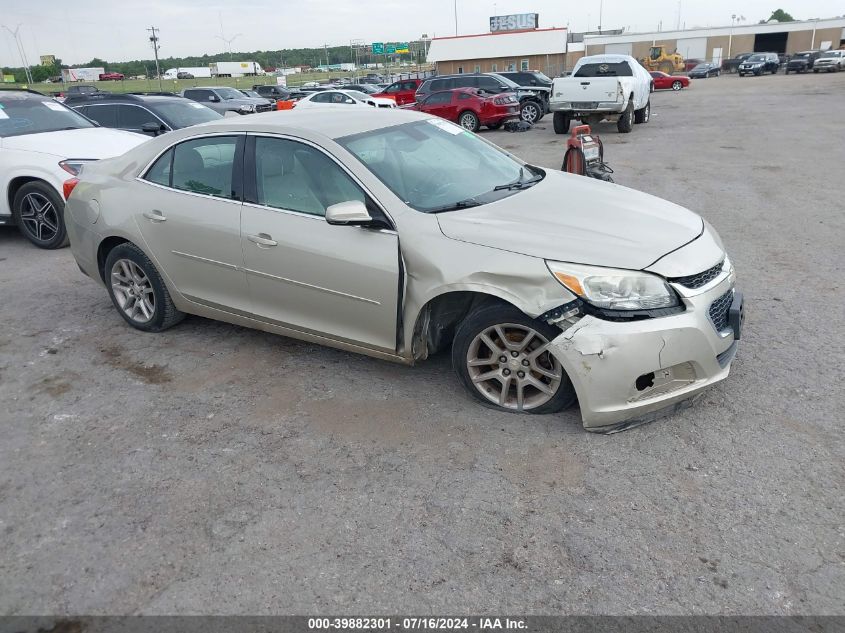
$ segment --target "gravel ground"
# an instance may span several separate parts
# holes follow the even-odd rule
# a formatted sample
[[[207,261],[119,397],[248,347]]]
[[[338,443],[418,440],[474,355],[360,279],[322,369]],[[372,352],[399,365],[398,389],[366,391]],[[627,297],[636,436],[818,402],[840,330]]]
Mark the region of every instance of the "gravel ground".
[[[13,228],[0,231],[0,614],[326,613],[745,614],[845,614],[843,467],[843,195],[845,74],[698,80],[690,90],[653,94],[653,120],[624,136],[608,123],[598,126],[618,182],[689,206],[717,226],[735,263],[750,313],[731,377],[682,414],[611,437],[585,433],[575,409],[552,416],[519,416],[493,412],[470,401],[452,375],[446,355],[409,368],[194,317],[160,336],[143,334],[125,326],[102,289],[79,273],[68,249],[48,253],[29,246]],[[483,132],[485,137],[540,165],[559,168],[564,147],[547,117],[529,133]]]

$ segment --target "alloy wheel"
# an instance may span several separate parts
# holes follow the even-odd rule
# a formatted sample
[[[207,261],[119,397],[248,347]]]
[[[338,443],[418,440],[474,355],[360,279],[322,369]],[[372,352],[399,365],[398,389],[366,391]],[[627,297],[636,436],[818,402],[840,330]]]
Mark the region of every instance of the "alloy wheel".
[[[535,103],[529,101],[522,107],[521,112],[521,116],[522,120],[529,123],[533,125],[538,120],[539,116],[539,109]]]
[[[526,410],[537,408],[549,402],[557,393],[561,384],[563,373],[560,363],[549,350],[549,342],[542,334],[531,328],[520,324],[504,323],[487,328],[474,337],[467,351],[466,364],[470,379],[480,394],[493,403],[507,409]]]
[[[60,221],[58,212],[53,204],[45,195],[35,192],[24,195],[19,214],[22,227],[32,236],[39,241],[47,242],[55,238],[60,229]]]
[[[676,91],[680,90],[682,87],[682,85],[680,81],[674,81],[672,85],[672,89]]]
[[[461,126],[466,129],[472,131],[476,130],[476,119],[475,115],[470,112],[466,112],[461,116],[460,121]]]
[[[127,259],[118,259],[112,267],[110,276],[112,290],[119,307],[131,320],[140,323],[148,323],[155,314],[155,295],[151,281],[140,266],[131,260]]]

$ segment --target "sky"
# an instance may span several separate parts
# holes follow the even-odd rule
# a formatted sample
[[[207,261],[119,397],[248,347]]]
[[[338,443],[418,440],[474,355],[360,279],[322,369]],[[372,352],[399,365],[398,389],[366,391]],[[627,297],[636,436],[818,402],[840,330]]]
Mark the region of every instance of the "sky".
[[[354,0],[242,0],[73,0],[0,0],[0,24],[14,30],[17,26],[29,64],[37,64],[40,55],[54,54],[66,64],[81,64],[95,57],[111,61],[153,58],[146,28],[153,25],[160,29],[160,52],[163,57],[223,53],[228,49],[224,40],[231,40],[232,51],[271,50],[329,45],[348,45],[352,39],[366,42],[415,40],[422,35],[439,36],[455,35],[455,5],[459,34],[475,34],[489,31],[489,16],[531,12],[539,13],[540,28],[568,26],[575,32],[598,28],[600,16],[603,29],[626,28],[631,31],[656,30],[661,22],[664,31],[674,27],[719,26],[730,24],[732,15],[744,16],[749,24],[768,18],[773,10],[781,7],[798,19],[826,18],[845,14],[845,0],[582,0],[574,3],[568,0]],[[6,29],[0,29],[0,66],[22,66],[15,40]]]

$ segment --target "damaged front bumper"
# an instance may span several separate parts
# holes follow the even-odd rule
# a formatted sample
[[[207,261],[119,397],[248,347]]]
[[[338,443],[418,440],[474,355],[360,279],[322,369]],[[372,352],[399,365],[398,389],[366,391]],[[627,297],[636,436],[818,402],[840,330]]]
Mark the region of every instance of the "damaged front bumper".
[[[674,315],[626,322],[604,320],[592,315],[584,315],[551,342],[551,349],[569,375],[578,397],[585,429],[598,432],[612,432],[636,426],[686,407],[705,388],[726,378],[737,349],[742,319],[742,295],[733,289],[734,276],[732,275],[701,294],[683,297],[685,310]],[[712,311],[727,303],[725,322],[714,323]]]

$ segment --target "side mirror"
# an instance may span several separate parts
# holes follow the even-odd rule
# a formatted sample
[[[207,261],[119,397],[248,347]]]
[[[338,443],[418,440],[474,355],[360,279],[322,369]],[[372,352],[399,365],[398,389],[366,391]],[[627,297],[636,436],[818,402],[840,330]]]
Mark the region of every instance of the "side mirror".
[[[352,200],[333,204],[327,208],[325,217],[328,224],[335,225],[365,225],[370,224],[373,220],[364,202],[357,200]]]
[[[162,126],[158,123],[154,122],[150,122],[143,124],[141,129],[143,133],[152,134],[157,136],[162,130]]]
[[[208,101],[213,102],[219,102],[220,100],[220,98],[218,96],[214,95],[209,95],[208,100]]]

